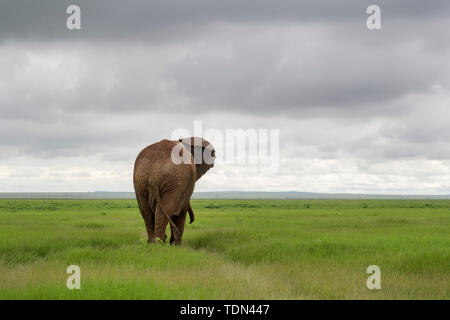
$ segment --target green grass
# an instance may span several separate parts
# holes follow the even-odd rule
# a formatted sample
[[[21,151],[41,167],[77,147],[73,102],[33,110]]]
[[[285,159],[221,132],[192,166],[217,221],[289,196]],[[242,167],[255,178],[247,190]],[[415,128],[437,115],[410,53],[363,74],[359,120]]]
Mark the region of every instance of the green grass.
[[[0,200],[0,299],[450,299],[450,200],[193,200],[192,205],[196,214],[196,221],[186,227],[182,246],[176,247],[159,244],[147,245],[144,224],[134,200]],[[67,267],[73,264],[81,267],[81,290],[66,289]],[[374,264],[381,268],[381,290],[368,290],[366,267]]]

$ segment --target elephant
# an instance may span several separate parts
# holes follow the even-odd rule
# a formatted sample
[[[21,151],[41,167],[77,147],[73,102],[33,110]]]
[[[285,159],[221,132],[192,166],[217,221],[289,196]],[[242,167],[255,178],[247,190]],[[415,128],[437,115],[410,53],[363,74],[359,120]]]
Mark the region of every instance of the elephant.
[[[159,238],[162,242],[166,242],[166,227],[169,222],[171,231],[170,244],[175,243],[175,245],[181,244],[187,211],[189,215],[191,224],[194,220],[194,212],[189,202],[195,186],[195,182],[214,166],[215,150],[207,140],[197,137],[191,137],[172,141],[165,139],[144,148],[137,157],[134,165],[133,182],[139,209],[144,220],[147,232],[149,244]]]

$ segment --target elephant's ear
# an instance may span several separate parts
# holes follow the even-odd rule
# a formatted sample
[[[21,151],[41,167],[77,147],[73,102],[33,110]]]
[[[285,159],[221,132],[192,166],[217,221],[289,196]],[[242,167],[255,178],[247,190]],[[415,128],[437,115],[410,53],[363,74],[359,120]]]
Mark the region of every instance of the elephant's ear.
[[[208,141],[202,138],[198,137],[191,137],[187,138],[181,139],[178,141],[181,142],[186,149],[190,151],[193,157],[196,168],[196,180],[203,176],[208,170],[214,166],[215,154],[214,148],[212,146]],[[208,148],[207,152],[204,151]],[[206,159],[203,157],[207,157]]]
[[[197,166],[197,164],[202,164],[203,162],[203,155],[204,149],[203,144],[203,140],[202,138],[194,137],[191,137],[187,138],[180,138],[178,141],[182,143],[187,150],[189,150],[194,158],[194,162]]]

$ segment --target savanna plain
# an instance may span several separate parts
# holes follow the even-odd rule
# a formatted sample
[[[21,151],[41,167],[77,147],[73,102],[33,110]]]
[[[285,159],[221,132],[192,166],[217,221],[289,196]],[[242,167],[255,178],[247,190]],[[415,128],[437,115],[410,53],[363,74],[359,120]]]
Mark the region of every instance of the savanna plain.
[[[182,245],[176,247],[165,244],[147,244],[144,224],[135,200],[49,200],[1,199],[0,204],[0,299],[450,299],[450,200],[191,200],[197,218],[193,224],[186,224]],[[69,290],[65,284],[70,275],[65,272],[69,265],[78,265],[81,270],[81,290]],[[381,290],[369,290],[365,284],[369,275],[366,270],[369,265],[378,265],[381,271]]]

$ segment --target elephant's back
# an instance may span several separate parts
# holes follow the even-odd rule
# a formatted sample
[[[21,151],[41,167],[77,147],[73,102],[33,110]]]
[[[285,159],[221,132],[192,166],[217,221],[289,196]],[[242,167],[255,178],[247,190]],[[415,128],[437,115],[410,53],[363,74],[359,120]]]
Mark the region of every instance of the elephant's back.
[[[187,165],[183,164],[177,165],[172,162],[171,155],[173,148],[177,145],[178,141],[166,140],[162,140],[162,141],[155,143],[144,148],[138,155],[135,162],[134,169],[133,179],[135,186],[140,185],[144,186],[150,184],[161,184],[163,181],[170,180],[172,176],[177,179],[182,178],[179,176],[191,175],[194,169],[193,173],[195,177],[195,165]]]
[[[145,165],[149,162],[155,163],[163,161],[170,157],[171,152],[176,143],[175,141],[166,140],[162,140],[162,141],[152,144],[144,148],[138,155],[135,162],[135,166]]]

